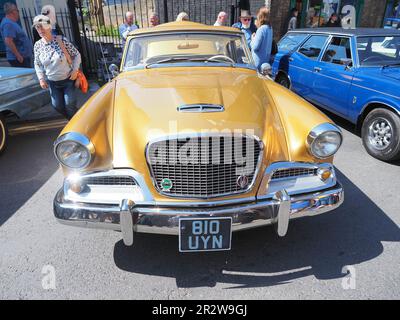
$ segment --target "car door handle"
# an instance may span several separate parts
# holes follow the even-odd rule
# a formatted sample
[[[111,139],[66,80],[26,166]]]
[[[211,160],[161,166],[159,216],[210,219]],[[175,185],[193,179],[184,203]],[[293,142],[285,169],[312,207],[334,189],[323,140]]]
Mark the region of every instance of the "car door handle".
[[[290,57],[288,58],[289,62],[293,62],[294,60],[294,58]]]
[[[322,70],[322,69],[318,67],[314,67],[314,71],[317,72],[321,72]]]

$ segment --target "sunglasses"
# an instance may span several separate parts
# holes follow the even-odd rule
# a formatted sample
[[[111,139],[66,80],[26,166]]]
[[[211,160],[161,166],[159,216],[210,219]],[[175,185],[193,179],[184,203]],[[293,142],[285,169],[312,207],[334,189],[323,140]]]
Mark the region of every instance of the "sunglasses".
[[[241,18],[242,20],[247,21],[251,21],[251,18]]]

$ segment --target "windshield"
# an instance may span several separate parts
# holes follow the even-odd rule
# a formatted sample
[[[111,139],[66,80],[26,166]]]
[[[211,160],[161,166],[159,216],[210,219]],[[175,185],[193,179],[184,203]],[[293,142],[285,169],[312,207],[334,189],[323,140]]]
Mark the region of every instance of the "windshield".
[[[379,37],[359,37],[357,40],[357,49],[359,57],[360,64],[364,66],[385,66],[396,65],[400,64],[400,36],[387,36],[385,37],[381,36]]]
[[[240,65],[252,66],[252,61],[250,57],[243,37],[238,35],[211,34],[191,33],[183,33],[179,34],[172,34],[145,36],[130,39],[124,62],[124,69],[128,69],[138,67],[148,67],[165,63],[169,64],[183,62],[189,62],[205,64],[227,63],[233,65],[239,64]]]

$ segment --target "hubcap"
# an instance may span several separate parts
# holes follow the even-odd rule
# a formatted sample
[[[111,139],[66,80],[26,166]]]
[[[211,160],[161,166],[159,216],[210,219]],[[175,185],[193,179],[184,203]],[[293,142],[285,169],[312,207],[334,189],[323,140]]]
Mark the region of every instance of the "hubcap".
[[[393,132],[391,124],[387,120],[383,118],[378,118],[373,121],[369,128],[368,136],[370,144],[376,149],[381,151],[388,148],[392,141]]]

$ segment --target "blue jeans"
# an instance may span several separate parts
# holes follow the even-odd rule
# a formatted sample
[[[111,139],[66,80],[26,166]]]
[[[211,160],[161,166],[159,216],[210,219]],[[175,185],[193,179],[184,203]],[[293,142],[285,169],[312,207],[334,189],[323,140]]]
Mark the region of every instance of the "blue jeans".
[[[67,79],[60,81],[52,81],[48,80],[52,104],[54,108],[68,119],[71,119],[77,111],[77,98],[76,94],[75,81]]]

